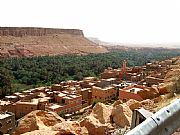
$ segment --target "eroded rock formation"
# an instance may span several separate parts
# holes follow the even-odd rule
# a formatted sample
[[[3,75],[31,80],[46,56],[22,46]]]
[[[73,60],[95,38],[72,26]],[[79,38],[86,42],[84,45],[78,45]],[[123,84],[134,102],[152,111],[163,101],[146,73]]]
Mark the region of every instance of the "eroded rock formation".
[[[100,53],[108,52],[106,48],[102,46],[96,44],[90,41],[86,38],[84,37],[83,32],[82,30],[74,29],[61,29],[45,28],[41,28],[19,27],[0,27],[0,58],[15,57],[27,57],[38,56],[53,55],[76,54]]]
[[[69,34],[74,35],[83,36],[83,34],[82,30],[74,29],[63,29],[47,28],[43,28],[27,27],[0,27],[0,36],[14,36],[18,37],[27,36],[42,36],[52,34]]]
[[[73,135],[71,134],[78,135],[87,135],[88,133],[87,129],[85,127],[81,127],[79,123],[74,121],[66,121],[62,118],[57,115],[57,114],[53,112],[50,112],[38,110],[30,113],[23,117],[19,123],[13,135],[21,135],[19,134],[30,135],[36,134],[41,135]]]

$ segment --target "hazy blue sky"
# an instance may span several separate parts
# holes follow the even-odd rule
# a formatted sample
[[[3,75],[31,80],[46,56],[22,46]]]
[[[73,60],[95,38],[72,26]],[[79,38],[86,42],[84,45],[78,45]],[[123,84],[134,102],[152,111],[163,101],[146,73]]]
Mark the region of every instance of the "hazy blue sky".
[[[102,40],[107,41],[117,42],[124,43],[180,43],[180,0],[0,0],[0,26],[29,26],[63,28],[75,28],[82,29],[86,37],[96,37]]]

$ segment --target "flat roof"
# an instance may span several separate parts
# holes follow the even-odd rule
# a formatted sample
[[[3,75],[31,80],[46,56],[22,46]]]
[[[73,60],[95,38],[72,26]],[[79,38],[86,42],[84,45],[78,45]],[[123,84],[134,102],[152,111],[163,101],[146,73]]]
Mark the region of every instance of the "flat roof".
[[[85,77],[82,79],[95,79],[97,77]]]
[[[25,101],[21,101],[21,100],[15,103],[20,104],[33,104],[37,105],[39,101],[39,99],[33,99],[31,100],[27,101],[29,100]]]
[[[74,91],[72,90],[76,90],[76,88],[74,87],[69,87],[69,90]]]
[[[8,117],[11,116],[9,113],[0,113],[0,119],[3,119]]]
[[[50,91],[46,92],[49,94],[53,93],[55,92]]]
[[[72,97],[66,96],[62,98],[66,99],[72,99]]]
[[[40,91],[39,96],[44,97],[46,97],[46,94],[42,92],[41,93]]]
[[[16,96],[10,95],[12,96],[5,96],[5,98],[19,98]]]
[[[47,87],[42,87],[44,86],[35,88],[37,90],[42,90],[46,88]]]
[[[17,92],[13,94],[17,95],[21,95],[23,93]]]
[[[51,85],[54,86],[61,86],[61,84],[53,84],[55,85]]]
[[[101,90],[107,90],[115,88],[111,86],[107,87],[106,87]]]
[[[42,102],[45,101],[48,101],[48,99],[42,98],[38,101]]]
[[[116,78],[111,78],[107,79],[103,79],[103,80],[110,81],[116,80]]]
[[[29,95],[27,95],[19,95],[19,97],[25,97]]]
[[[23,93],[30,93],[32,91],[30,90],[27,90],[23,91]]]
[[[133,88],[128,89],[125,91],[129,91],[129,92],[133,90],[133,93],[138,93],[136,92],[140,91],[144,89],[140,88],[133,87]]]
[[[61,92],[65,94],[70,94],[70,92],[65,90]]]
[[[67,95],[63,93],[59,93],[58,95],[59,97],[63,97]]]
[[[80,95],[67,95],[70,97],[75,98],[80,97]]]
[[[60,108],[64,106],[56,104],[55,104],[50,105],[52,106],[48,106],[49,108],[54,109]]]
[[[81,89],[81,91],[87,91],[91,89],[92,88],[85,88]]]
[[[4,101],[0,100],[0,105],[8,105],[12,103],[9,101]]]
[[[89,85],[93,85],[97,83],[90,82]]]

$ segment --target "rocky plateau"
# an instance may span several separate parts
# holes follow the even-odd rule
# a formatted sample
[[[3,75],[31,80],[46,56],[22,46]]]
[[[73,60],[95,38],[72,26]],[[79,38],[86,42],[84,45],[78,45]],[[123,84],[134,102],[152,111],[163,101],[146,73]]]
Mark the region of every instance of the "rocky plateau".
[[[25,57],[40,56],[44,56],[49,55],[47,56],[58,55],[73,54],[77,54],[82,55],[80,54],[99,53],[103,53],[108,52],[106,48],[91,41],[84,37],[83,31],[82,30],[74,29],[59,29],[47,28],[15,27],[0,27],[0,58],[17,57]]]

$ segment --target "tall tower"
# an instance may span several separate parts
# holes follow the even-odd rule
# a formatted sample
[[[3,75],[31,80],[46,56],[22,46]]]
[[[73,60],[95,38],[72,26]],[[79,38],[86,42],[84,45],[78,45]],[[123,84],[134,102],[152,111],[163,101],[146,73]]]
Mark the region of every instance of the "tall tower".
[[[124,60],[123,63],[120,75],[120,79],[125,80],[126,80],[126,74],[127,70],[126,67],[127,69],[126,63],[127,65],[127,60]]]
[[[123,62],[122,71],[124,75],[126,72],[126,68],[127,60],[124,60]]]

